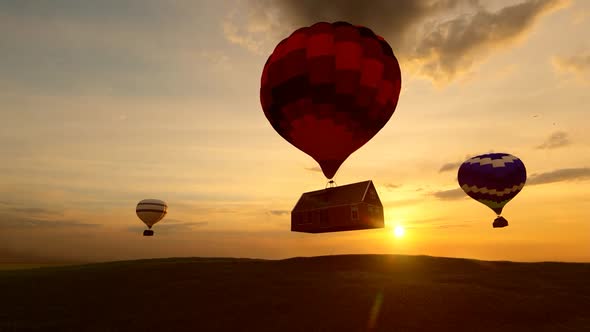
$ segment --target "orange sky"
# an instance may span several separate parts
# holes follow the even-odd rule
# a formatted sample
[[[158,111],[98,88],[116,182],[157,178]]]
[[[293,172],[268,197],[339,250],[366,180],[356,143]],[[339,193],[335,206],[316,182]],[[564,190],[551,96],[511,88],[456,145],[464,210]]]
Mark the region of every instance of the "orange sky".
[[[291,0],[269,1],[177,1],[173,5],[155,1],[57,1],[44,3],[12,2],[0,4],[0,39],[3,45],[0,69],[0,256],[12,260],[53,259],[101,260],[177,256],[222,256],[270,258],[346,253],[396,253],[527,261],[551,260],[590,261],[590,148],[590,125],[587,114],[590,104],[590,3],[585,1],[525,0],[484,2],[458,1],[456,7],[428,6],[425,2],[376,0],[367,10],[365,2],[345,1],[318,3]],[[259,102],[260,72],[273,46],[297,27],[320,21],[346,20],[368,26],[388,40],[400,62],[403,83],[399,104],[389,123],[369,142],[346,160],[334,179],[341,184],[373,179],[385,208],[387,229],[316,235],[291,233],[289,213],[302,192],[323,188],[326,180],[312,159],[283,140],[266,121]],[[457,165],[467,157],[491,151],[512,153],[524,161],[529,175],[527,186],[503,211],[511,226],[492,230],[493,212],[459,192],[456,177]],[[141,236],[143,226],[135,215],[135,203],[144,198],[161,198],[170,204],[167,217],[155,226],[156,236],[148,239]],[[396,224],[406,227],[405,237],[395,238],[391,230]]]

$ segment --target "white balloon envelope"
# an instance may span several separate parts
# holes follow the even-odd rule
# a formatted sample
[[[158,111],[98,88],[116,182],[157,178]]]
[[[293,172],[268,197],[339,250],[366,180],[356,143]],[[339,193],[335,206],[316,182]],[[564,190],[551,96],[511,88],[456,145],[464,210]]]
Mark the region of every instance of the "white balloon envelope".
[[[164,218],[167,213],[168,206],[164,201],[157,199],[144,199],[137,204],[136,209],[136,213],[140,220],[141,220],[147,225],[150,230],[154,224],[155,224]],[[153,235],[152,231],[149,235]]]

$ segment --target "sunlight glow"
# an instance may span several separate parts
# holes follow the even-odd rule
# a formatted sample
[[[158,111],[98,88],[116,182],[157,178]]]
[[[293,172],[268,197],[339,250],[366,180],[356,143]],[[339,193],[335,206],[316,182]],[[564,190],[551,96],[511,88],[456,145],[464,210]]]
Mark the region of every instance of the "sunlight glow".
[[[396,225],[393,231],[394,235],[399,238],[399,237],[403,237],[405,233],[405,231],[404,227],[400,225]]]

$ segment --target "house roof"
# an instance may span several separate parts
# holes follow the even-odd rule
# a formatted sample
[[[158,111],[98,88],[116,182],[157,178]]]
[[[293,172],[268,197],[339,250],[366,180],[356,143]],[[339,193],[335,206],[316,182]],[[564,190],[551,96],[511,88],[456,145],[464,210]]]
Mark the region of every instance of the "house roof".
[[[362,202],[367,191],[372,185],[372,180],[340,186],[304,193],[297,203],[293,211],[298,211],[315,209],[341,205],[348,205]]]

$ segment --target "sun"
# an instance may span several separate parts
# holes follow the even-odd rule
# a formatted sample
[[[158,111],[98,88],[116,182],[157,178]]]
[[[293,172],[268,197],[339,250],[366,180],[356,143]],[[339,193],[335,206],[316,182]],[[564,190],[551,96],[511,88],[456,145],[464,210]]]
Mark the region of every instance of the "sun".
[[[399,237],[403,237],[405,233],[405,231],[404,227],[400,225],[396,225],[393,231],[394,235],[399,238]]]

